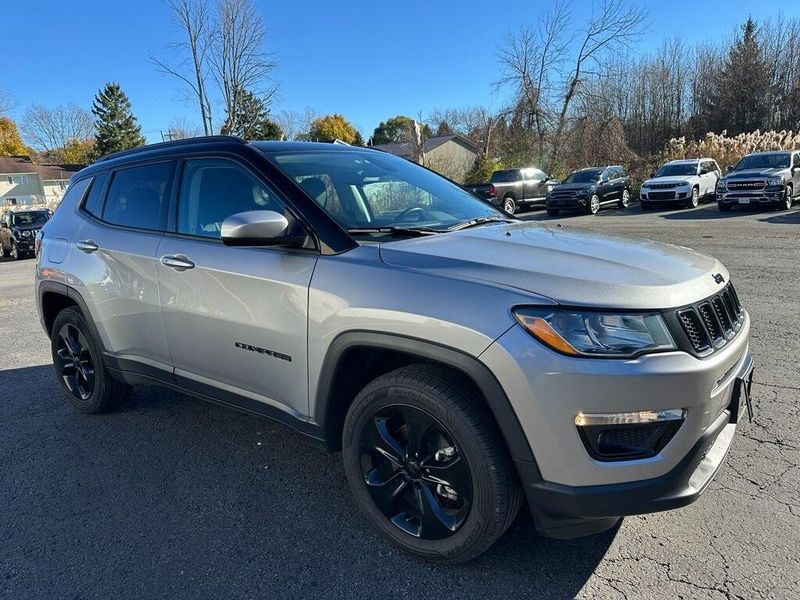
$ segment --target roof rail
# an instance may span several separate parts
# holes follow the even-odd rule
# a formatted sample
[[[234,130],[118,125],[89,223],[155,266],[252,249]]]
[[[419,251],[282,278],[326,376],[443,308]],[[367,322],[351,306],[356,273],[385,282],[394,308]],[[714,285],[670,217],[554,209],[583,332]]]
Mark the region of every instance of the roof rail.
[[[247,144],[247,141],[240,137],[229,135],[214,135],[210,136],[201,136],[150,144],[129,149],[110,153],[99,158],[96,162],[102,162],[110,159],[146,151],[200,143],[219,142],[232,142],[236,143]]]

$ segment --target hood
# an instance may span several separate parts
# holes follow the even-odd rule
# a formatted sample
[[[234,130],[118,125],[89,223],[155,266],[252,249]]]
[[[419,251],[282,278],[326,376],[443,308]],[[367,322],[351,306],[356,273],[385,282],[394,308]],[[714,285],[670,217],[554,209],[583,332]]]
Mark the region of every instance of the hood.
[[[455,232],[386,243],[380,249],[382,260],[390,265],[456,277],[467,278],[510,287],[547,297],[564,305],[608,308],[656,309],[682,306],[712,295],[721,288],[712,275],[720,274],[728,281],[729,273],[717,260],[688,249],[671,245],[612,236],[597,231],[520,222],[511,224],[482,226]]]
[[[664,184],[673,185],[677,185],[685,183],[691,183],[697,179],[697,175],[686,175],[684,176],[667,176],[649,179],[643,182],[643,186],[646,184],[655,184],[660,185]]]
[[[596,182],[588,182],[584,183],[564,183],[556,185],[553,189],[553,191],[570,191],[591,190],[595,188],[597,184]]]
[[[755,177],[781,177],[785,175],[789,172],[789,168],[770,168],[766,169],[749,169],[737,171],[733,171],[727,174],[723,179],[727,181],[738,179],[747,179]]]

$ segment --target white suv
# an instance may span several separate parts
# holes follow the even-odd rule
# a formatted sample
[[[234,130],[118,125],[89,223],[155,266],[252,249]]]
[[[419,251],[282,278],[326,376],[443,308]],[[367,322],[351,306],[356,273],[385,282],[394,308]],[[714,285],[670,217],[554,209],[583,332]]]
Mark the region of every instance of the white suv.
[[[640,198],[642,209],[649,209],[655,202],[676,203],[687,208],[698,206],[701,197],[714,198],[718,181],[722,175],[720,169],[715,160],[708,158],[669,161],[665,164],[649,179],[643,182],[640,191]]]

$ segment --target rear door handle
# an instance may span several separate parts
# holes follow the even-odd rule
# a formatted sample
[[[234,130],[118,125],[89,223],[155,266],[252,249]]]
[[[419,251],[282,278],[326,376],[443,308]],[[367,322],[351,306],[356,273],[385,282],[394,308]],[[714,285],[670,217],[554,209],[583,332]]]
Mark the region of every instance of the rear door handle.
[[[100,248],[93,240],[87,239],[88,240],[83,240],[76,243],[76,247],[80,250],[86,253],[91,253],[96,251]]]
[[[196,265],[187,256],[178,254],[180,255],[166,255],[161,257],[161,263],[178,271],[181,271],[193,268]]]

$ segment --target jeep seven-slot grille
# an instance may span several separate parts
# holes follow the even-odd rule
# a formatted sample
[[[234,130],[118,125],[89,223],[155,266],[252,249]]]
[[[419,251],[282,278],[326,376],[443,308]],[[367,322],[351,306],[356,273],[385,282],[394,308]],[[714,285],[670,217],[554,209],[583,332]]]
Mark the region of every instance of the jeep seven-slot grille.
[[[695,352],[702,354],[707,353],[722,346],[735,336],[740,328],[744,317],[744,312],[732,284],[729,283],[721,292],[694,305],[677,311],[677,316],[681,326]]]

